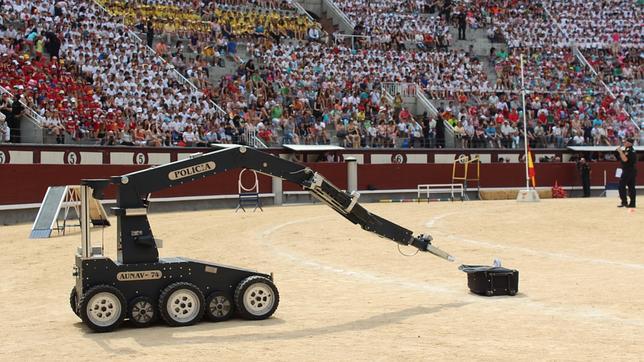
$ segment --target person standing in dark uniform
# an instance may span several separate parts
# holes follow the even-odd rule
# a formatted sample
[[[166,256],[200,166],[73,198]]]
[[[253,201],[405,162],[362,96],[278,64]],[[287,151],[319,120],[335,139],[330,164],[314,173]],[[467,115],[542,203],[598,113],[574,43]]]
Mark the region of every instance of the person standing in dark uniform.
[[[580,173],[580,177],[582,182],[583,193],[583,197],[590,197],[591,195],[590,182],[590,178],[591,170],[589,165],[585,158],[581,158],[578,163],[577,166]]]
[[[622,172],[619,184],[619,195],[622,203],[617,207],[621,207],[636,208],[636,188],[635,190],[637,171],[636,167],[637,157],[633,145],[634,141],[631,137],[624,140],[624,151],[621,146],[616,149],[621,164]],[[627,187],[628,189],[628,196],[630,199],[630,203],[627,202]]]
[[[20,143],[21,136],[20,133],[20,128],[21,118],[23,114],[24,108],[20,101],[21,100],[20,95],[16,94],[13,101],[11,108],[11,112],[9,117],[7,117],[7,123],[10,129],[10,143]]]
[[[154,28],[152,20],[148,19],[146,26],[146,38],[147,46],[151,48],[153,48],[152,47],[154,43]]]
[[[437,148],[445,148],[446,141],[445,138],[444,121],[441,115],[439,114],[436,121],[436,126],[435,130],[436,134],[436,143],[435,143]]]
[[[451,19],[452,4],[451,0],[444,0],[443,3],[443,13],[448,24],[450,23]]]
[[[44,34],[46,40],[45,43],[45,48],[46,52],[51,56],[49,57],[54,57],[58,58],[61,45],[61,41],[55,33],[49,31]]]
[[[462,7],[458,15],[458,39],[461,40],[466,40],[466,36],[467,18],[466,11],[464,7]]]

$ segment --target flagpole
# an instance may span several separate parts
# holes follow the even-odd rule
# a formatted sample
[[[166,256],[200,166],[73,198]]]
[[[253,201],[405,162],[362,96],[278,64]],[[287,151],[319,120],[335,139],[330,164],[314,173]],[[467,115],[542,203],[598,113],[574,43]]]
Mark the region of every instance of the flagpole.
[[[526,183],[526,190],[530,190],[529,162],[528,146],[527,133],[526,107],[525,102],[525,92],[524,75],[524,71],[523,54],[520,55],[521,77],[521,82],[522,88],[521,92],[522,96],[523,118],[524,136],[525,167]]]

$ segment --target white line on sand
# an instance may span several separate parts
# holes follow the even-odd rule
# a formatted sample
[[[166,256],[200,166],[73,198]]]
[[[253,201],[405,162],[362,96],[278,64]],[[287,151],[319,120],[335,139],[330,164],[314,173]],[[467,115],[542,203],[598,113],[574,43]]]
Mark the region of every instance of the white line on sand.
[[[446,213],[444,214],[440,214],[433,217],[429,220],[426,222],[425,226],[429,228],[430,228],[434,227],[435,223],[449,216],[455,215],[458,213]]]
[[[630,269],[644,270],[644,264],[632,263],[627,263],[609,260],[584,257],[574,255],[536,250],[528,248],[515,246],[509,246],[477,240],[469,239],[454,235],[448,235],[447,238],[454,240],[488,248],[517,251],[530,255],[553,258],[576,262],[607,265]]]
[[[533,256],[538,256],[558,259],[575,262],[614,266],[629,269],[644,270],[644,264],[632,263],[616,261],[604,259],[592,258],[561,253],[537,250],[524,247],[506,245],[484,241],[466,238],[449,232],[445,237],[449,239],[487,248],[503,250],[518,251]],[[432,229],[440,220],[457,213],[447,213],[435,216],[426,222],[425,226]]]
[[[469,294],[464,294],[463,289],[455,290],[446,286],[431,284],[427,282],[419,283],[400,278],[381,275],[355,269],[345,269],[315,261],[308,257],[301,256],[291,251],[287,251],[269,242],[271,235],[277,231],[292,225],[314,221],[320,222],[320,216],[295,220],[276,225],[260,233],[258,240],[275,253],[293,262],[309,268],[339,275],[372,283],[382,284],[395,287],[402,287],[406,289],[419,290],[432,293],[438,293],[452,296],[459,301],[470,303],[485,304],[496,307],[500,307],[504,310],[514,309],[518,312],[523,311],[527,306],[530,311],[537,311],[545,315],[554,315],[564,318],[574,318],[584,321],[594,321],[599,323],[608,321],[640,327],[644,327],[644,320],[629,318],[624,318],[591,306],[583,305],[573,305],[551,304],[533,300],[528,297],[490,298],[479,297]],[[432,225],[437,221],[450,215],[444,213],[433,218]]]

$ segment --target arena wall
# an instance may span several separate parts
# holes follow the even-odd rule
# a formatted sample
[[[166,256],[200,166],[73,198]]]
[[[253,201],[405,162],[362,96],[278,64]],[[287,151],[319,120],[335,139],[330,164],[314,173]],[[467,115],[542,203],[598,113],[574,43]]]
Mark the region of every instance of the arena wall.
[[[0,165],[0,205],[39,203],[49,186],[78,184],[82,178],[106,178],[143,169],[148,166],[104,165]],[[358,190],[380,190],[415,189],[418,184],[428,184],[451,183],[452,165],[442,164],[400,164],[394,165],[372,164],[364,164],[358,166]],[[237,194],[237,180],[239,169],[153,194],[154,197],[169,197],[223,195]],[[481,188],[518,187],[525,185],[525,170],[523,164],[481,164]],[[577,186],[581,183],[574,163],[552,163],[536,165],[537,186],[550,187],[556,182],[563,186]],[[307,163],[311,168],[319,172],[340,188],[346,188],[347,178],[345,163]],[[614,178],[616,163],[599,162],[592,165],[592,186],[604,186],[604,170],[609,183],[618,181]],[[271,193],[271,179],[260,174],[260,193]],[[302,189],[297,185],[284,182],[283,191],[296,191]],[[106,193],[106,198],[114,198],[114,189],[110,188]],[[644,166],[639,165],[640,174],[644,174]],[[640,177],[639,185],[643,184]]]
[[[82,178],[107,178],[147,168],[155,165],[187,158],[191,153],[212,151],[212,149],[168,149],[109,147],[78,147],[11,145],[0,145],[0,204],[6,209],[13,205],[37,204],[41,202],[48,186],[78,184]],[[517,162],[521,150],[342,150],[333,153],[338,162],[305,162],[308,166],[322,174],[343,190],[347,185],[347,171],[343,158],[350,156],[358,158],[358,190],[388,190],[415,189],[418,184],[440,184],[451,183],[454,158],[462,154],[475,154],[480,156],[480,187],[485,188],[518,188],[525,185],[525,164]],[[156,198],[199,196],[234,195],[238,193],[237,182],[240,169],[228,172],[151,195]],[[542,163],[536,162],[537,186],[550,187],[557,183],[563,187],[577,186],[581,184],[575,164],[571,162]],[[596,187],[602,187],[607,183],[618,182],[614,175],[619,162],[593,162],[591,184]],[[317,161],[325,159],[323,152],[294,153],[284,149],[270,149],[272,153],[281,157],[298,160]],[[537,160],[545,155],[570,159],[571,154],[565,150],[535,150]],[[260,193],[272,193],[272,184],[269,177],[260,174]],[[284,182],[283,191],[302,191],[298,185]],[[113,199],[116,194],[114,188],[108,188],[106,198]],[[500,157],[514,161],[509,163],[497,163]],[[640,175],[644,173],[644,166],[639,162]],[[458,164],[457,173],[462,174],[463,166]],[[644,177],[639,177],[639,185],[644,184]],[[472,178],[474,169],[469,171]]]
[[[211,148],[146,148],[114,146],[110,147],[54,145],[0,145],[0,164],[54,164],[61,165],[65,164],[76,165],[158,165],[186,158],[196,152],[210,152],[217,149]],[[454,158],[463,155],[470,156],[479,155],[482,163],[496,163],[502,158],[516,164],[524,150],[518,149],[345,149],[326,152],[313,150],[295,153],[287,148],[273,148],[266,151],[281,157],[292,158],[307,162],[315,162],[324,161],[325,153],[330,153],[334,156],[336,161],[341,161],[346,157],[352,156],[356,158],[359,164],[390,164],[394,163],[415,164],[437,163],[442,164],[452,164]],[[543,157],[558,157],[566,163],[574,153],[563,149],[534,149],[536,164]]]

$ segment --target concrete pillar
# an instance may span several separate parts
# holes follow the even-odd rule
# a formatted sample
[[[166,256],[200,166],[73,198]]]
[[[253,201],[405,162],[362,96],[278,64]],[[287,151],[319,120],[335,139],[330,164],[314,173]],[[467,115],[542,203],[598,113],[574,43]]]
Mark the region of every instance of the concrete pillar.
[[[357,159],[354,157],[346,157],[345,160],[347,164],[347,192],[351,193],[352,192],[357,191],[358,180]]]
[[[282,184],[283,180],[281,178],[277,177],[272,177],[272,191],[274,194],[274,205],[282,205],[283,203],[283,191]]]
[[[83,258],[87,258],[92,256],[92,249],[90,228],[89,224],[90,220],[90,210],[91,190],[89,186],[85,185],[80,185],[80,214],[79,218],[81,231],[81,254]]]

